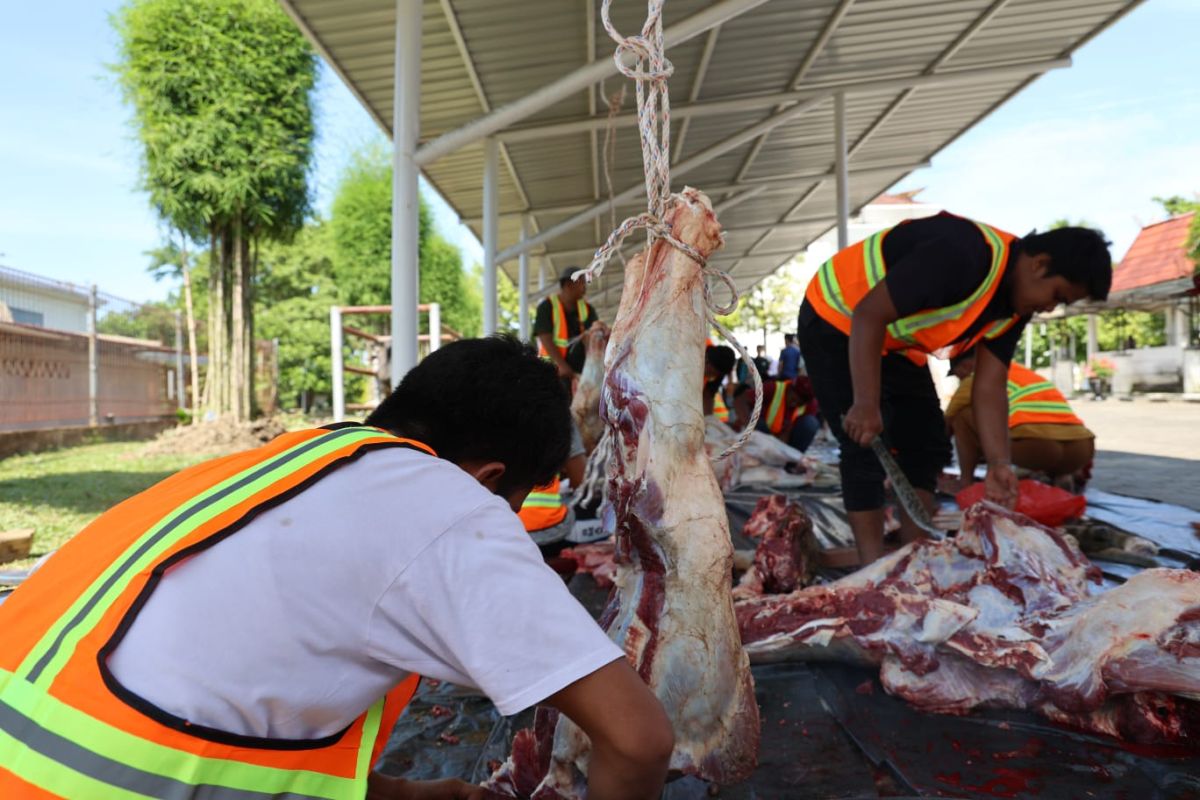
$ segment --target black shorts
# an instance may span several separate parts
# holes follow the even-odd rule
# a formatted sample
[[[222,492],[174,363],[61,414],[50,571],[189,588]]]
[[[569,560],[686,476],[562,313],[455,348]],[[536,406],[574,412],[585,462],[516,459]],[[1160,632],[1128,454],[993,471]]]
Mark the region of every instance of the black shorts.
[[[840,467],[844,502],[847,511],[863,511],[881,508],[884,502],[884,470],[873,452],[848,439],[841,427],[841,419],[854,403],[848,351],[849,337],[817,315],[805,301],[801,308],[798,328],[801,348],[822,416],[839,442],[841,453]],[[928,366],[919,367],[902,355],[893,353],[881,358],[881,410],[884,426],[883,439],[914,487],[934,492],[938,475],[950,461],[951,449],[939,400]]]

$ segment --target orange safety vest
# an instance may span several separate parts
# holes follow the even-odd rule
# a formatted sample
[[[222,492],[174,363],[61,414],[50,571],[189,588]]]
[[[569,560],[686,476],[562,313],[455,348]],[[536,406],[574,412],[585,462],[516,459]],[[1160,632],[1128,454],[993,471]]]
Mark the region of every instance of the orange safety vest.
[[[527,497],[518,513],[527,532],[540,531],[561,523],[568,513],[567,505],[562,498],[560,479],[556,476],[550,483],[534,488]]]
[[[770,381],[770,391],[764,391],[764,399],[762,416],[769,431],[773,434],[777,435],[782,432],[786,417],[786,399],[787,381]],[[768,389],[764,384],[764,390]]]
[[[714,397],[713,412],[714,416],[720,421],[728,423],[730,418],[730,413],[726,403],[725,403],[721,389],[718,389]]]
[[[273,740],[217,732],[150,708],[114,681],[105,664],[166,569],[236,533],[259,512],[283,502],[337,467],[371,449],[398,446],[433,452],[420,442],[401,439],[379,429],[358,426],[286,433],[260,448],[205,462],[184,470],[105,512],[67,543],[0,606],[0,798],[113,798],[156,797],[246,800],[285,795],[290,798],[364,798],[369,773],[399,715],[415,692],[420,676],[412,674],[338,734],[312,741]]]
[[[897,320],[888,326],[885,335],[883,353],[899,351],[918,365],[925,365],[928,355],[952,357],[969,350],[982,338],[994,339],[1013,327],[1021,318],[1017,315],[985,326],[968,340],[960,341],[994,296],[1007,266],[1013,235],[978,222],[974,222],[990,246],[992,259],[987,276],[969,297],[951,306],[925,310]],[[821,266],[806,289],[806,299],[820,317],[849,336],[853,312],[859,302],[887,274],[882,247],[885,237],[893,228],[888,228],[838,252]]]
[[[553,335],[553,342],[560,355],[565,358],[570,340],[564,306],[556,293],[548,298],[551,304]],[[588,314],[589,307],[585,299],[579,299],[577,303],[577,312],[581,330],[583,330]],[[549,355],[539,339],[538,343],[539,355],[547,359]]]
[[[1020,425],[1045,423],[1054,424],[1083,425],[1083,421],[1073,413],[1065,397],[1053,384],[1034,371],[1019,364],[1011,363],[1008,375],[1009,429]]]

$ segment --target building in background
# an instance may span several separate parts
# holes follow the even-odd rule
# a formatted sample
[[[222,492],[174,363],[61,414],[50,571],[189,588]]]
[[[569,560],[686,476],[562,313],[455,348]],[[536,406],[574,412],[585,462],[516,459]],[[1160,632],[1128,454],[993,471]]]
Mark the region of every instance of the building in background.
[[[177,405],[181,360],[174,314],[166,307],[133,303],[108,294],[0,266],[0,432],[144,421],[171,416]]]

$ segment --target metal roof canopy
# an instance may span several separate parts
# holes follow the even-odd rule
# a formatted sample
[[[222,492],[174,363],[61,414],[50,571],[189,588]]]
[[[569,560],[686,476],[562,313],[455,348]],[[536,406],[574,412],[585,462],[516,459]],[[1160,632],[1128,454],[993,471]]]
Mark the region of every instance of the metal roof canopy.
[[[694,185],[711,195],[726,233],[726,247],[713,257],[745,292],[850,213],[921,165],[1045,71],[1069,65],[1070,54],[1135,7],[1139,0],[672,0],[663,11],[667,53],[672,63],[672,188]],[[525,300],[546,294],[562,266],[585,263],[608,233],[614,205],[617,222],[644,205],[641,152],[632,112],[633,92],[611,124],[616,141],[611,202],[601,152],[609,118],[606,97],[627,82],[612,64],[613,44],[599,21],[599,0],[524,0],[520,4],[486,0],[279,0],[283,7],[395,143],[395,205],[393,241],[394,381],[416,361],[416,176],[419,169],[485,244],[485,331],[494,330],[496,265],[517,280]],[[615,259],[590,294],[601,316],[612,319],[623,279]],[[612,9],[614,26],[626,36],[639,32],[647,10],[642,0],[618,0]],[[529,260],[538,268],[538,290],[529,289]]]

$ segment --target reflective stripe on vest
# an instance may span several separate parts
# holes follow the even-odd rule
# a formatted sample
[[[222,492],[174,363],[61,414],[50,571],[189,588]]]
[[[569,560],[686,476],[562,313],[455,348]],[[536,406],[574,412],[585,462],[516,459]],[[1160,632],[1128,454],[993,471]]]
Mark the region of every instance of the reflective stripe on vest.
[[[228,735],[214,738],[163,713],[153,716],[126,701],[102,664],[162,574],[175,563],[234,534],[254,515],[287,499],[340,464],[371,448],[401,446],[431,452],[428,448],[370,427],[288,433],[260,448],[191,467],[109,510],[71,540],[0,607],[0,626],[5,632],[5,646],[0,654],[0,797],[46,796],[79,797],[158,797],[238,800],[363,797],[370,768],[397,717],[415,690],[420,677],[412,675],[337,735],[309,742],[284,742]]]
[[[1007,265],[1012,235],[977,222],[973,222],[988,243],[992,256],[986,277],[967,298],[950,306],[922,311],[895,321],[886,330],[883,352],[903,351],[915,363],[924,364],[926,355],[955,355],[968,350],[983,338],[995,338],[1012,327],[1020,317],[1014,316],[985,326],[968,340],[959,341],[986,307],[998,288]],[[819,316],[849,336],[854,309],[866,294],[886,276],[886,266],[883,256],[883,241],[893,228],[876,233],[836,254],[822,265],[806,290],[806,298]]]
[[[1034,371],[1014,362],[1010,367],[1008,377],[1009,429],[1026,424],[1060,424],[1083,425],[1083,421],[1073,413],[1064,395],[1050,382]]]
[[[561,480],[556,476],[552,482],[534,488],[526,498],[518,514],[528,532],[539,531],[561,523],[566,516],[568,510],[561,493]]]
[[[722,392],[718,389],[714,397],[713,412],[717,419],[723,422],[728,422],[730,418],[730,412],[724,400]]]
[[[552,295],[548,298],[551,304],[553,336],[553,341],[561,356],[565,358],[570,340],[565,311],[561,299],[556,295]],[[586,300],[580,298],[577,302],[577,312],[581,332],[587,319],[588,306]],[[549,355],[539,341],[539,354],[543,357],[549,357]]]
[[[777,435],[782,432],[785,420],[785,405],[787,383],[782,381],[774,381],[772,393],[764,417],[769,431]]]

